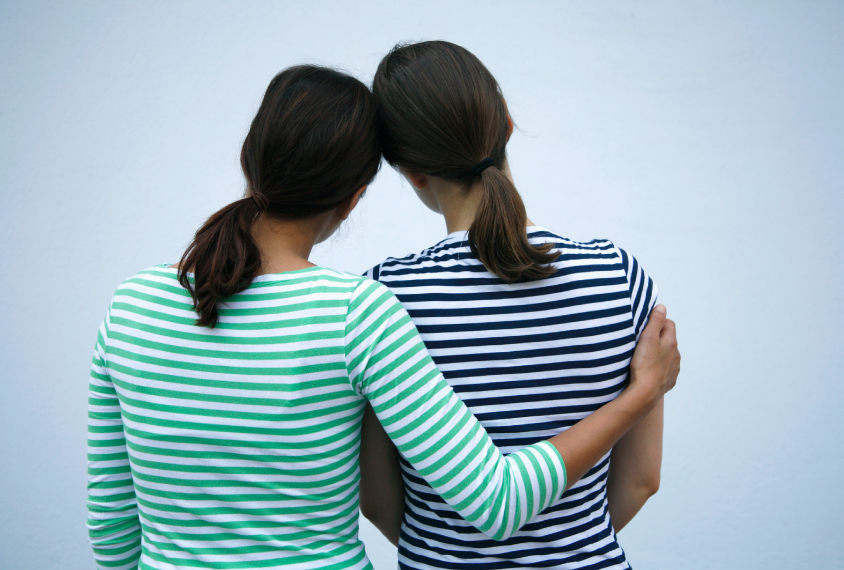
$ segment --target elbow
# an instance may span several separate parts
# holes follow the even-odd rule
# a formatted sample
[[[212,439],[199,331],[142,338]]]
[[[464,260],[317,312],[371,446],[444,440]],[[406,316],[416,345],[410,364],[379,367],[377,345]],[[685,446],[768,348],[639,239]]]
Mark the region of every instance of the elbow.
[[[370,522],[377,527],[392,520],[390,516],[395,516],[384,505],[378,501],[372,500],[360,500],[360,513]],[[399,515],[399,520],[401,519],[401,515]]]
[[[646,498],[646,499],[651,497],[657,493],[660,487],[660,476],[659,472],[657,472],[640,481],[639,486],[640,494]]]
[[[507,540],[517,533],[521,528],[521,526],[512,525],[508,527],[508,525],[494,526],[489,528],[478,526],[476,522],[473,526],[481,533],[488,538],[498,542]],[[525,524],[530,521],[524,521]]]
[[[371,522],[375,521],[379,518],[380,510],[376,506],[370,502],[366,501],[361,501],[360,506],[360,511],[363,516]]]
[[[515,529],[511,532],[501,532],[497,533],[486,530],[480,529],[478,528],[479,531],[488,538],[494,541],[498,542],[507,540],[515,534]]]
[[[650,485],[648,488],[649,494],[648,496],[652,496],[656,494],[658,491],[660,487],[660,480],[658,476]]]
[[[646,499],[656,494],[659,490],[661,483],[661,464],[655,462],[650,465],[644,466],[637,471],[635,471],[629,475],[630,486],[634,489],[637,495]]]

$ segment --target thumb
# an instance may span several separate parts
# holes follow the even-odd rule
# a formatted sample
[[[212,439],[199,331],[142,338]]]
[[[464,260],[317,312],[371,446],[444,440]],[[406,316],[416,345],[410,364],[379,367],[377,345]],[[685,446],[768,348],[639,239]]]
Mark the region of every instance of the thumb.
[[[665,306],[661,304],[659,304],[651,311],[648,323],[642,333],[642,336],[654,336],[658,338],[667,318],[667,310]]]

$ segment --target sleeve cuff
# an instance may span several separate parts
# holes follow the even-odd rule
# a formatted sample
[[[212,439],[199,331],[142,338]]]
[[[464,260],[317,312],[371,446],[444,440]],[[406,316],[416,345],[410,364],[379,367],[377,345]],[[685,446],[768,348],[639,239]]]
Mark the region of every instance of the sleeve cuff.
[[[551,480],[550,496],[552,503],[558,501],[562,496],[565,491],[567,483],[567,474],[565,464],[563,459],[556,447],[548,441],[543,441],[534,445],[538,450],[546,459],[546,463],[549,468]]]

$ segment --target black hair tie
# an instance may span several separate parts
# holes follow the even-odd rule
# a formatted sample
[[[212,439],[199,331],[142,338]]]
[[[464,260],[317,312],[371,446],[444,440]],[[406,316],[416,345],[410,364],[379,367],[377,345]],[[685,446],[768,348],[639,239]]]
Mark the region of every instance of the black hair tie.
[[[495,166],[495,162],[491,157],[487,157],[479,162],[472,168],[472,172],[475,177],[479,176],[485,169],[491,166]]]
[[[253,190],[251,193],[251,197],[260,213],[268,209],[270,202],[266,195],[262,193]]]

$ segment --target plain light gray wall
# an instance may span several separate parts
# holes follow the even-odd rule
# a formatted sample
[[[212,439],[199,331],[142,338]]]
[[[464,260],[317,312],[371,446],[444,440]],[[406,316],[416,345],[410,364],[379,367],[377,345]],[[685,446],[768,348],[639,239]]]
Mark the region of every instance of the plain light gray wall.
[[[96,330],[118,282],[152,264],[175,261],[202,219],[243,192],[238,149],[266,86],[276,71],[300,61],[338,65],[368,82],[380,57],[398,40],[447,39],[473,50],[499,79],[519,129],[509,145],[510,165],[534,221],[575,239],[607,237],[634,253],[660,286],[661,298],[678,324],[684,366],[678,389],[668,397],[662,488],[619,538],[637,568],[844,568],[841,479],[844,474],[842,247],[844,212],[844,5],[840,1],[718,2],[484,2],[81,2],[3,2],[0,6],[0,314],[2,394],[0,398],[0,569],[70,570],[93,567],[85,532],[85,417],[87,373]],[[390,255],[402,255],[432,244],[446,233],[440,219],[423,209],[407,186],[385,165],[349,228],[314,255],[315,262],[357,273]],[[366,526],[367,549],[378,568],[389,568],[396,554]]]

